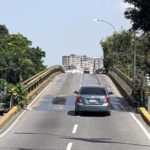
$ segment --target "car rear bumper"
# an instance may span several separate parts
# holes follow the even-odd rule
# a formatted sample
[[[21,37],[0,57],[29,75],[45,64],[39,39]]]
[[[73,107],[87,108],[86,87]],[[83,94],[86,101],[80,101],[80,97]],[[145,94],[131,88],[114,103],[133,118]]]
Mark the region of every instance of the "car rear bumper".
[[[109,112],[110,110],[110,104],[108,103],[101,105],[88,105],[80,104],[81,103],[75,105],[75,111],[80,111],[95,112]]]

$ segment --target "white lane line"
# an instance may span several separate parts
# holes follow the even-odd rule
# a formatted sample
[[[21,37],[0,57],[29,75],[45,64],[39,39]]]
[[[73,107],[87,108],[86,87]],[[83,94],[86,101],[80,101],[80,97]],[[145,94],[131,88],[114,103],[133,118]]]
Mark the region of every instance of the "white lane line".
[[[68,143],[66,150],[71,150],[73,143]]]
[[[75,124],[73,130],[72,129],[72,134],[75,134],[77,132],[78,124]]]
[[[142,124],[135,116],[133,113],[130,113],[133,118],[141,128],[149,140],[150,140],[150,134],[145,128]]]
[[[32,103],[36,103],[35,102],[43,93],[49,86],[48,86],[42,90],[34,99],[31,103],[27,106],[27,110],[25,110],[21,113],[9,127],[1,134],[0,133],[0,138],[1,138],[7,134],[17,123],[21,118],[22,116],[23,118],[23,116],[27,111],[28,110],[30,110],[30,107],[34,104]]]
[[[17,118],[7,129],[8,130],[5,130],[1,135],[0,133],[0,138],[1,138],[7,134],[15,125],[19,120],[20,118],[21,120],[21,118],[25,113],[27,110],[24,110]]]

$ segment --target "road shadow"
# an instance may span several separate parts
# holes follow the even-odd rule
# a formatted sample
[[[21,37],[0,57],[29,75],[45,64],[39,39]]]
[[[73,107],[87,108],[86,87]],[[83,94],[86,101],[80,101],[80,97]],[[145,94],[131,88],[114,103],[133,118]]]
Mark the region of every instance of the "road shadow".
[[[114,96],[110,96],[111,102],[111,110],[119,111],[124,112],[131,112],[136,111],[136,107],[134,107],[130,105],[129,104],[126,99],[128,98],[124,97],[120,97],[113,95]]]
[[[74,110],[70,110],[70,112],[69,110],[67,114],[71,116],[75,116],[88,117],[104,117],[111,116],[109,115],[105,112],[80,112],[80,114],[79,115],[75,115],[75,111]]]
[[[119,141],[115,141],[110,138],[89,138],[75,137],[64,137],[65,139],[69,139],[79,141],[87,142],[94,143],[98,143],[111,144],[115,144],[126,145],[135,146],[146,147],[150,147],[150,145],[135,143],[129,142]]]
[[[132,143],[134,142],[128,141],[130,142],[126,141],[120,141],[111,139],[113,138],[101,137],[90,137],[92,138],[88,137],[89,138],[77,137],[71,136],[61,135],[49,133],[37,132],[16,132],[13,134],[21,135],[19,134],[24,135],[35,135],[35,136],[39,135],[43,135],[53,138],[51,137],[55,137],[59,138],[72,140],[84,142],[95,143],[113,144],[128,145],[133,146],[148,147],[150,148],[150,145],[148,144]],[[18,149],[21,150],[26,150],[24,149]]]

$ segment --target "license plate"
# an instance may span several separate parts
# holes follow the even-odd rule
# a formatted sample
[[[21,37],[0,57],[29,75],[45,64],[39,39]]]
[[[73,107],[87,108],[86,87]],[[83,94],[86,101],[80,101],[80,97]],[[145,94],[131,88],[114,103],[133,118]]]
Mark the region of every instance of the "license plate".
[[[90,103],[96,103],[96,100],[89,100]]]

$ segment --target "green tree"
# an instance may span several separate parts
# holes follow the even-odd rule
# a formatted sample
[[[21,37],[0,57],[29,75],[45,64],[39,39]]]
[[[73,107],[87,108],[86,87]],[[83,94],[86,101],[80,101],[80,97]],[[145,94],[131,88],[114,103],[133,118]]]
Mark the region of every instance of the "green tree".
[[[4,87],[4,83],[7,84],[8,93],[6,95],[4,99],[5,106],[8,108],[10,107],[10,108],[15,105],[19,105],[20,107],[24,107],[27,103],[26,94],[27,96],[27,88],[23,86],[20,82],[24,81],[25,80],[43,70],[47,68],[46,67],[43,63],[43,58],[45,57],[45,53],[41,48],[37,47],[32,47],[32,42],[22,35],[18,33],[19,34],[9,34],[8,30],[4,25],[0,25],[0,92]]]
[[[115,51],[113,47],[114,47],[113,37],[112,39],[112,37],[108,37],[104,40],[106,41],[101,41],[100,43],[102,47],[104,56],[104,67],[107,68],[112,65],[114,64],[114,58],[113,60],[114,55],[113,55]]]
[[[149,51],[150,47],[150,35],[148,34],[144,34],[146,35],[143,35],[138,38],[137,49],[137,67],[140,73],[141,72],[144,74],[148,74],[146,73],[150,74],[150,49]]]
[[[43,59],[45,56],[45,52],[38,47],[36,48],[32,47],[32,42],[22,35],[20,34],[9,34],[0,38],[0,43],[1,41],[0,48],[0,76],[1,78],[5,78],[7,81],[15,84],[24,80],[25,80],[34,75],[40,71],[44,70],[47,67],[43,65]]]
[[[9,33],[9,32],[5,25],[0,25],[0,37],[6,35],[10,34]]]
[[[9,84],[8,89],[9,99],[8,97],[9,101],[8,100],[9,104],[9,106],[11,109],[14,105],[21,106],[19,107],[24,108],[27,104],[27,94],[28,92],[26,87],[21,84],[17,84],[16,86],[12,84]],[[7,101],[6,102],[7,104]]]
[[[126,18],[131,20],[133,24],[132,27],[133,30],[137,30],[139,29],[145,32],[149,32],[150,30],[150,0],[124,0],[124,1],[133,5],[135,7],[131,7],[127,8],[127,9],[124,13]]]
[[[101,44],[104,54],[104,65],[106,68],[113,65],[118,67],[119,68],[124,72],[131,76],[132,58],[132,36],[133,36],[132,32],[126,31],[122,31],[119,33],[115,33],[111,36],[107,38],[106,39],[105,41],[101,42]]]

